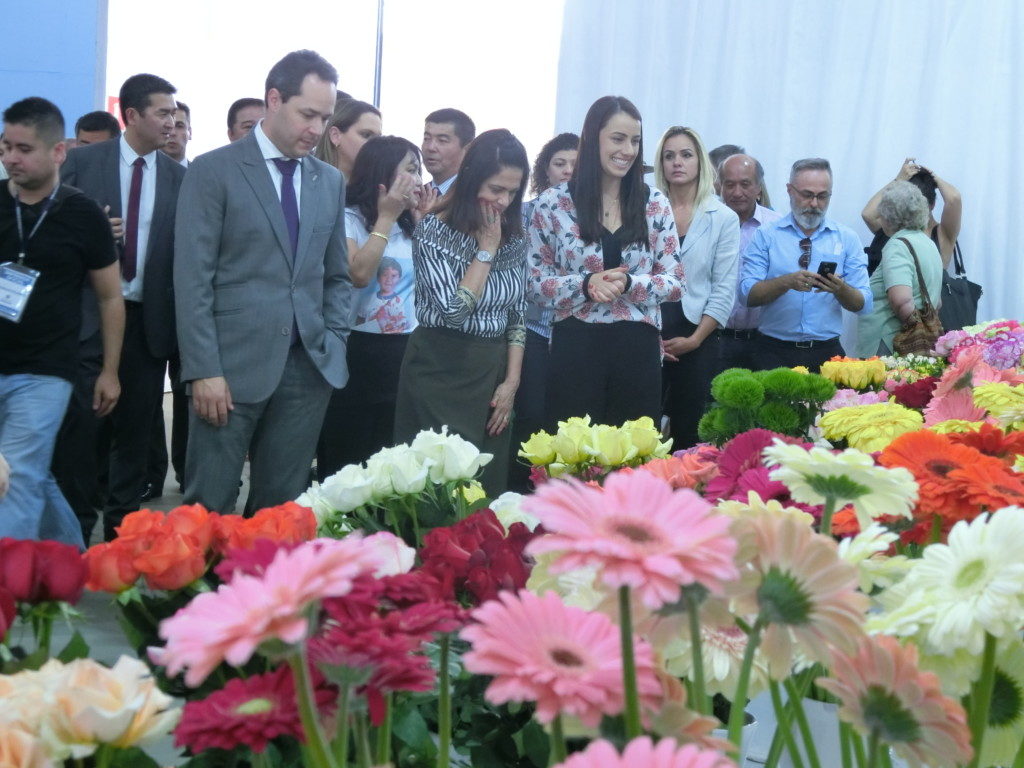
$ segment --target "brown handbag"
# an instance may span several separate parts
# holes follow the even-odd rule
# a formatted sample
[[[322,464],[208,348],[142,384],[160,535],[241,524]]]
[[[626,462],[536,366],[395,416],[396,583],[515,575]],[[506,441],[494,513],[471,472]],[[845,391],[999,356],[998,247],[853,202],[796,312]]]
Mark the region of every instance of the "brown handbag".
[[[914,311],[904,322],[900,331],[893,336],[893,349],[899,355],[917,355],[928,356],[932,355],[936,343],[943,330],[938,311],[932,304],[918,258],[912,245],[905,237],[898,238],[907,246],[914,260],[922,296],[923,309]]]

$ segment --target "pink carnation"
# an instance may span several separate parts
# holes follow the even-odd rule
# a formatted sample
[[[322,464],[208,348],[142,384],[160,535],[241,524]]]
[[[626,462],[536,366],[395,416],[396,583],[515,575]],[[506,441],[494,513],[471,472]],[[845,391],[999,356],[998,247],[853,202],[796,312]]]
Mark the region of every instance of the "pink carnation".
[[[679,746],[673,739],[665,738],[655,744],[647,735],[630,741],[621,756],[610,742],[603,740],[594,741],[584,751],[572,754],[565,762],[559,764],[554,768],[735,768],[735,763],[717,751],[704,750],[694,745]]]
[[[472,673],[494,676],[485,694],[488,701],[497,704],[513,701],[536,701],[538,722],[548,723],[561,713],[577,717],[588,727],[597,727],[603,715],[618,715],[624,710],[623,677],[619,628],[604,614],[566,606],[557,594],[548,591],[542,598],[523,590],[516,595],[505,591],[473,612],[476,622],[463,629],[460,636],[473,646],[463,657],[466,669]],[[644,640],[634,638],[638,693],[643,706],[654,710],[660,704],[661,686],[655,674],[652,649]]]
[[[217,591],[200,594],[172,617],[160,623],[159,635],[167,642],[165,648],[150,649],[150,656],[157,663],[167,667],[168,674],[172,676],[186,669],[185,684],[196,688],[223,660],[237,667],[247,662],[261,643],[275,639],[294,644],[304,639],[308,631],[307,607],[316,600],[348,594],[358,576],[376,571],[381,564],[376,550],[364,546],[360,535],[353,534],[342,540],[319,539],[304,543],[292,550],[280,549],[261,576],[236,574],[230,583],[221,585]]]
[[[834,397],[823,406],[823,412],[829,412],[841,408],[859,405],[879,403],[888,401],[889,393],[885,391],[878,392],[870,391],[862,394],[852,389],[843,389],[837,391]]]
[[[612,587],[631,586],[648,608],[654,609],[679,600],[683,586],[696,583],[719,595],[724,583],[739,577],[733,558],[737,541],[729,534],[730,519],[715,512],[710,505],[690,489],[673,490],[670,484],[648,472],[609,474],[603,489],[590,487],[573,479],[547,483],[523,502],[524,510],[538,518],[548,534],[536,538],[526,547],[527,554],[560,553],[550,569],[553,574],[596,565],[605,584]]]

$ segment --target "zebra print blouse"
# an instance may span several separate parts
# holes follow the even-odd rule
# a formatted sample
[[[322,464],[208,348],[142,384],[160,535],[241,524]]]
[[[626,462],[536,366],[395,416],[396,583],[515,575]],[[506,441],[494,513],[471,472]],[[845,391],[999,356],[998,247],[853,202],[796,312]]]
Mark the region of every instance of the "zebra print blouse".
[[[527,272],[525,238],[516,238],[503,245],[495,256],[482,295],[478,297],[459,285],[479,249],[475,237],[454,230],[434,215],[427,215],[418,225],[413,234],[413,257],[416,280],[415,300],[417,320],[420,326],[449,328],[486,338],[506,337],[509,344],[525,346],[525,291]]]

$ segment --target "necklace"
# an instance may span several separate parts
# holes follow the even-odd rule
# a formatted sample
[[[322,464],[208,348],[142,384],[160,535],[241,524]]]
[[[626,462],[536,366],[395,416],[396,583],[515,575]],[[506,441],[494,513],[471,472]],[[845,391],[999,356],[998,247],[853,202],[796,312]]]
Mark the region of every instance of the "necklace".
[[[603,195],[602,198],[604,211],[603,218],[609,218],[612,214],[612,206],[618,207],[621,198],[617,197],[610,199]]]

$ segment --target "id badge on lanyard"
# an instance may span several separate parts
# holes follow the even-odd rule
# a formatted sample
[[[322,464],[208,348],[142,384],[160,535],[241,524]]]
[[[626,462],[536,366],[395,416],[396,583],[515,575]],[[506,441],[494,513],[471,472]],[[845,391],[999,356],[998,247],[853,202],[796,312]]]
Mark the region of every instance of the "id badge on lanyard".
[[[6,262],[0,265],[0,317],[15,323],[20,322],[29,299],[41,272],[13,262]]]
[[[46,217],[60,188],[58,182],[47,200],[35,225],[26,239],[23,228],[19,196],[15,195],[15,208],[17,228],[19,240],[19,256],[17,262],[6,262],[0,265],[0,317],[17,324],[22,319],[25,309],[41,273],[37,270],[27,267],[23,263],[27,244],[36,233]]]

